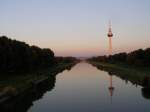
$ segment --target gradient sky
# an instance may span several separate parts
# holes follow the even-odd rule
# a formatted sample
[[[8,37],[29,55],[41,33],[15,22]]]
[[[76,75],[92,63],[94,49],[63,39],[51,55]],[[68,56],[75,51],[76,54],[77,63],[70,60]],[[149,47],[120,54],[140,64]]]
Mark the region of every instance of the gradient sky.
[[[107,36],[108,26],[108,21],[111,20],[114,35],[113,40],[113,49],[114,53],[124,51],[128,52],[140,48],[145,48],[150,47],[150,0],[0,0],[0,35],[5,35],[14,39],[27,42],[31,45],[35,45],[39,46],[43,48],[50,48],[54,51],[56,56],[87,56],[100,55],[107,54],[108,48],[108,40]]]

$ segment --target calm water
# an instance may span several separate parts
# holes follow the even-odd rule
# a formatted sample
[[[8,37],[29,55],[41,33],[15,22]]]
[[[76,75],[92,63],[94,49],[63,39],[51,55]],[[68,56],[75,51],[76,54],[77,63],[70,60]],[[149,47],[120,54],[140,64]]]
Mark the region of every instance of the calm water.
[[[101,71],[91,65],[87,63],[82,62],[73,67],[70,71],[65,71],[57,75],[54,89],[45,93],[42,98],[38,100],[33,102],[33,105],[29,108],[28,112],[105,112],[120,112],[118,111],[125,112],[150,112],[150,98],[149,100],[143,97],[141,91],[142,87],[140,86],[136,86],[129,82],[128,83],[119,78],[115,76],[112,76],[112,82],[113,80],[112,86],[114,87],[112,97],[111,95],[109,87],[110,87],[110,77],[111,77],[107,72]]]

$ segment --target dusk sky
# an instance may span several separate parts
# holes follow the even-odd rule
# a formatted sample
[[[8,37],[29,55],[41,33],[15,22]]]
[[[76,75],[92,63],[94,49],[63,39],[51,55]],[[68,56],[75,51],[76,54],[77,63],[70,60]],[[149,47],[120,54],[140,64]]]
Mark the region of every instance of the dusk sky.
[[[108,29],[108,21],[111,20],[112,24],[112,30],[114,34],[113,41],[113,51],[114,53],[126,51],[127,52],[137,49],[150,47],[150,0],[0,0],[0,35],[5,35],[11,38],[26,42],[31,45],[36,45],[43,48],[50,48],[54,51],[56,56],[87,56],[102,55],[107,54],[108,48],[108,39],[107,35]]]

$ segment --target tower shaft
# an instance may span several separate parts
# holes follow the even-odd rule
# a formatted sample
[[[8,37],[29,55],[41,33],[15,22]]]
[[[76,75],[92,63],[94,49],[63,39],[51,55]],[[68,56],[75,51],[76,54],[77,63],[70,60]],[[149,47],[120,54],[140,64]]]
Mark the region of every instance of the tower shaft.
[[[109,55],[112,55],[112,37],[109,37],[109,50],[108,48],[109,52]]]

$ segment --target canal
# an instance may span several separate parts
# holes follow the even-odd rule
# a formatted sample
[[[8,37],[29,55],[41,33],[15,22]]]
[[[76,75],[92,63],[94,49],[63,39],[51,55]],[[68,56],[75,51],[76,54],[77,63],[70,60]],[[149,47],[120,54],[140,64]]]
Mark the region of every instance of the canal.
[[[81,62],[75,66],[70,70],[66,70],[56,76],[56,80],[54,88],[50,91],[45,92],[43,96],[39,99],[33,102],[32,107],[31,105],[27,112],[120,112],[118,111],[125,112],[150,112],[150,99],[146,99],[142,94],[142,88],[141,86],[132,84],[130,81],[126,81],[114,75],[109,75],[107,72],[99,70],[95,67],[85,62]]]

